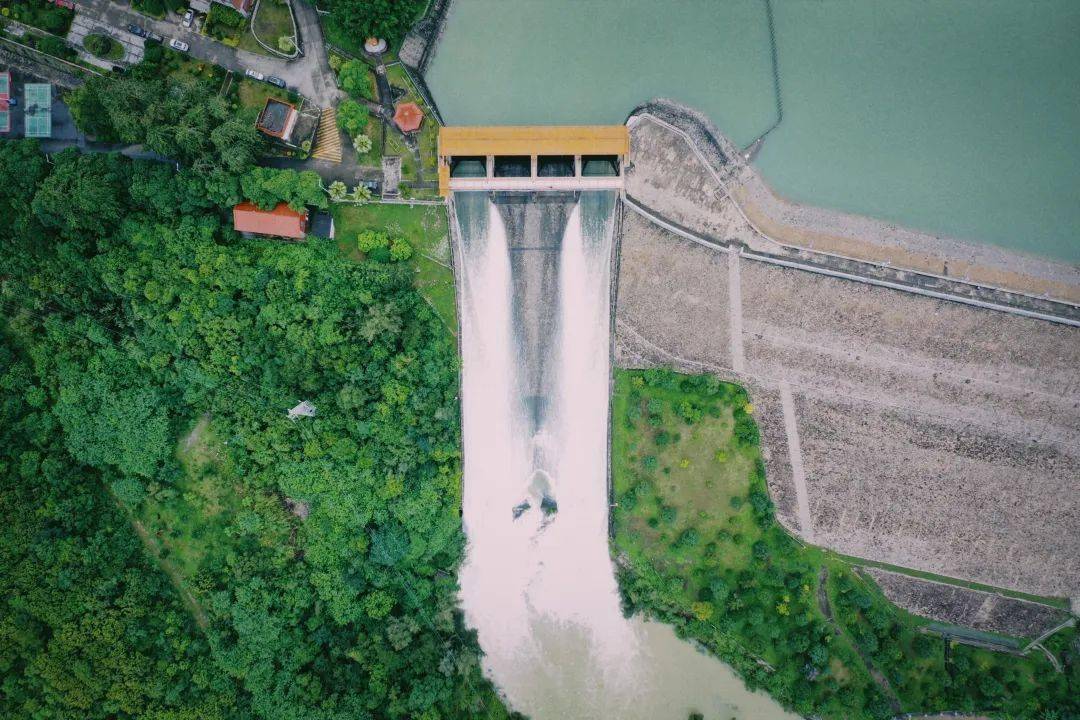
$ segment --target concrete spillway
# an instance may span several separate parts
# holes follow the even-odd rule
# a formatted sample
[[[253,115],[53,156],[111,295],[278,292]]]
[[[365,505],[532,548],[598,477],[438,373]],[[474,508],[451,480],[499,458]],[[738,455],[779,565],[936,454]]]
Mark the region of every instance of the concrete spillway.
[[[459,270],[463,365],[464,518],[469,550],[459,579],[467,622],[478,631],[485,669],[513,707],[538,720],[595,717],[684,719],[690,710],[758,718],[782,716],[780,709],[766,698],[748,693],[727,667],[678,640],[667,626],[622,617],[607,536],[607,425],[609,374],[609,298],[612,233],[618,194],[609,192],[522,194],[473,192],[452,194],[454,244]]]

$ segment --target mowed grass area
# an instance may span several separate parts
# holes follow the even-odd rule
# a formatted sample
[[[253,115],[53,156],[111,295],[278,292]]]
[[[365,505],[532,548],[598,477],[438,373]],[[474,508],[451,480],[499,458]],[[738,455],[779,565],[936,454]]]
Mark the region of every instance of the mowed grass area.
[[[295,35],[292,18],[288,5],[282,0],[261,0],[256,14],[251,23],[251,32],[268,45],[279,50],[278,41],[281,36],[293,38]]]
[[[384,232],[392,238],[405,238],[415,250],[410,261],[414,266],[416,274],[415,284],[417,288],[452,332],[457,332],[456,305],[453,273],[450,266],[450,252],[446,210],[444,205],[424,205],[410,206],[403,204],[370,203],[360,206],[337,204],[332,207],[335,224],[335,234],[341,251],[352,260],[359,260],[363,257],[356,245],[357,235],[366,230]]]
[[[236,92],[240,103],[243,108],[260,112],[265,105],[266,101],[270,97],[297,105],[299,97],[288,91],[271,85],[267,83],[246,78],[234,76]]]
[[[708,376],[686,376],[663,370],[616,371],[612,413],[613,531],[613,548],[625,607],[668,622],[737,669],[751,687],[765,689],[787,707],[805,715],[827,718],[887,718],[903,712],[1006,712],[1025,717],[1039,717],[1044,710],[1075,706],[1080,672],[1075,661],[1060,675],[1040,652],[1020,657],[954,644],[947,649],[941,637],[919,631],[928,622],[897,609],[843,558],[818,548],[804,546],[778,525],[768,493],[753,410],[743,389]],[[1051,637],[1049,649],[1067,660],[1075,629]]]
[[[382,120],[371,116],[363,134],[371,139],[371,147],[369,151],[358,157],[358,163],[363,166],[381,168],[383,134],[385,131]]]
[[[208,604],[203,579],[227,566],[238,545],[254,542],[286,558],[291,554],[290,539],[295,520],[284,509],[279,498],[269,492],[256,494],[246,493],[221,438],[216,434],[211,418],[204,416],[195,420],[181,436],[175,451],[182,471],[171,486],[150,486],[136,518],[161,547],[161,557],[167,559],[178,572],[181,584],[205,608]]]

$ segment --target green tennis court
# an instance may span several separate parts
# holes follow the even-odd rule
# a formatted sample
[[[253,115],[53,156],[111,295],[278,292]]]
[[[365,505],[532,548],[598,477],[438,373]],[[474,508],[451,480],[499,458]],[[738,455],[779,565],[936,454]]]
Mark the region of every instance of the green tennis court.
[[[43,83],[29,83],[24,86],[24,135],[28,138],[47,138],[51,136],[51,85]]]

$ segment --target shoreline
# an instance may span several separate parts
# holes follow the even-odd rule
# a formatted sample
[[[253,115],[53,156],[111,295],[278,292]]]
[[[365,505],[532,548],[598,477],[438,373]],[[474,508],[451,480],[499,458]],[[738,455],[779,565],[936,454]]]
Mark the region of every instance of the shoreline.
[[[992,245],[931,234],[868,217],[791,201],[778,194],[736,146],[702,112],[667,98],[657,98],[635,107],[626,120],[629,125],[636,118],[653,116],[687,135],[699,159],[716,178],[748,224],[766,240],[788,248],[815,252],[901,271],[907,270],[930,276],[1080,306],[1080,267],[1048,258],[1042,258]]]

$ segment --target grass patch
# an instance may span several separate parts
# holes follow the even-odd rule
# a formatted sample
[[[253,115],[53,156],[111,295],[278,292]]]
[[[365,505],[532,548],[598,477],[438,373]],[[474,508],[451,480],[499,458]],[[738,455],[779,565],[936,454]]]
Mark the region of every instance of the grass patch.
[[[124,50],[120,43],[108,36],[99,34],[88,34],[83,41],[83,45],[86,50],[97,57],[113,61],[119,61],[124,55]]]
[[[237,98],[241,106],[246,109],[251,109],[257,112],[262,110],[268,97],[292,103],[295,106],[298,102],[298,98],[295,94],[283,89],[264,83],[234,75]]]
[[[208,87],[213,92],[217,92],[225,78],[227,71],[210,62],[193,58],[184,53],[180,53],[166,47],[161,47],[157,50],[162,53],[163,61],[161,65],[162,71],[171,78],[178,80],[190,79],[209,83]]]
[[[738,670],[751,688],[765,689],[787,707],[804,715],[828,718],[884,718],[896,715],[888,695],[873,678],[860,652],[881,675],[905,712],[1006,712],[1028,717],[1045,710],[1076,707],[1078,669],[1074,662],[1063,675],[1055,672],[1040,653],[1021,658],[953,643],[947,662],[944,640],[919,631],[928,621],[899,610],[838,555],[799,543],[777,524],[767,490],[756,425],[744,389],[706,376],[685,376],[662,370],[616,372],[613,402],[612,467],[616,506],[613,511],[613,542],[624,605],[676,626]],[[1072,629],[1050,639],[1063,651],[1077,634]],[[819,598],[827,599],[834,622],[823,613]]]
[[[359,164],[363,166],[376,167],[381,167],[383,134],[385,130],[382,120],[375,117],[371,117],[363,133],[370,138],[372,142],[370,151],[358,157]]]
[[[401,156],[401,176],[403,181],[417,181],[417,166],[414,153],[405,143],[403,138],[397,130],[388,128],[384,129],[385,137],[385,156]]]
[[[1066,598],[1042,596],[987,585],[979,583],[895,565],[888,563],[845,555],[836,555],[854,565],[859,565],[879,568],[910,576],[979,591],[994,593],[1010,597],[1048,605],[1065,610],[1070,610],[1070,601]]]
[[[204,416],[193,423],[178,441],[176,453],[182,472],[171,485],[148,484],[146,497],[137,514],[137,519],[160,546],[160,557],[167,560],[176,568],[183,584],[206,607],[208,598],[200,596],[205,578],[227,566],[236,547],[251,542],[276,550],[284,560],[291,552],[288,547],[293,524],[276,496],[270,493],[246,492],[222,440],[216,433],[210,419]]]
[[[364,258],[356,246],[357,234],[366,230],[385,232],[392,237],[403,237],[413,246],[414,254],[410,261],[414,265],[416,274],[415,283],[417,288],[452,332],[456,332],[456,305],[453,274],[450,265],[450,253],[445,206],[429,205],[410,207],[406,205],[370,203],[362,206],[339,204],[332,207],[339,249],[350,259],[358,261]]]
[[[281,37],[296,38],[291,15],[288,6],[281,0],[261,0],[258,11],[252,23],[252,30],[264,43],[280,50],[278,43]]]

